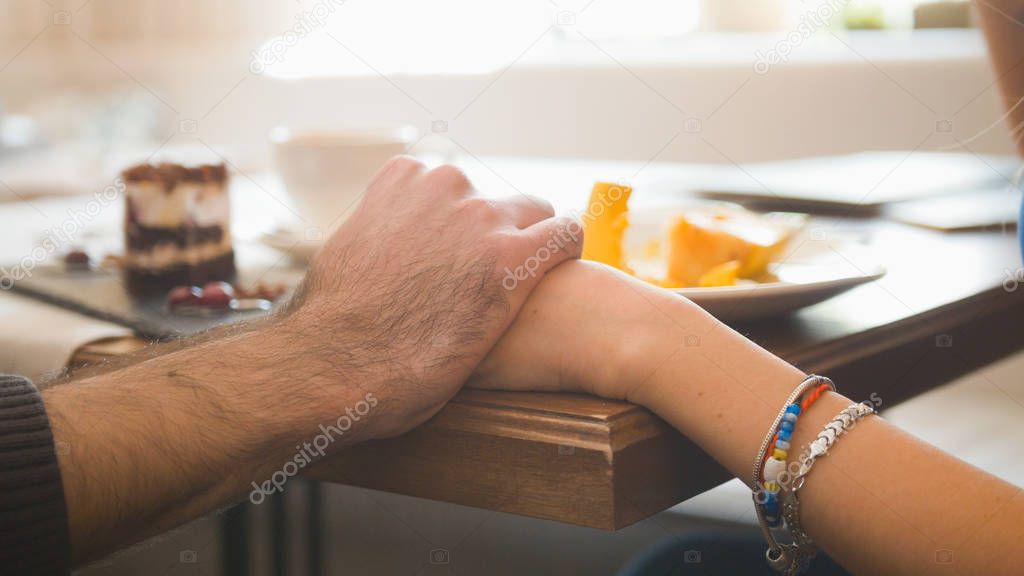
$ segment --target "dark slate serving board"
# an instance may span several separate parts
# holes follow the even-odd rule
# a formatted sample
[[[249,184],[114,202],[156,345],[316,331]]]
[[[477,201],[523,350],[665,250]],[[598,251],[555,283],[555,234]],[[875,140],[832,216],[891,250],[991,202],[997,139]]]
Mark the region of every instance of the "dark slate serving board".
[[[67,271],[62,268],[41,266],[32,270],[32,276],[13,282],[12,291],[103,320],[129,327],[142,337],[153,339],[171,339],[193,335],[217,326],[260,317],[268,313],[263,311],[230,311],[221,315],[197,317],[166,312],[164,296],[133,298],[124,289],[118,272],[110,270]],[[260,280],[267,282],[283,282],[293,288],[301,277],[301,271],[279,269],[243,270],[239,271],[240,285],[249,286]]]

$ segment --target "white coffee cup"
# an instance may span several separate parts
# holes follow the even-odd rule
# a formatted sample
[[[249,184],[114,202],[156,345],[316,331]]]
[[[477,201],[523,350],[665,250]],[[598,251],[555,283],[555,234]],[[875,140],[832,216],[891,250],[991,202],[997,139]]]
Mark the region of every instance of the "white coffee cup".
[[[284,185],[307,236],[312,232],[328,233],[341,224],[352,211],[372,177],[389,158],[404,153],[415,137],[415,129],[409,126],[383,129],[347,130],[297,130],[285,127],[275,128],[271,134],[276,166]]]

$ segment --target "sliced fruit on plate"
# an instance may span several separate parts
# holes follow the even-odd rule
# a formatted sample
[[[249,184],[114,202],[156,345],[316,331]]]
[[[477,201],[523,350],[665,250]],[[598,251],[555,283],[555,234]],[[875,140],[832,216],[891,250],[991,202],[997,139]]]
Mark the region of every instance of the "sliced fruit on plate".
[[[593,188],[584,221],[584,236],[583,259],[601,262],[622,270],[631,272],[625,262],[622,239],[628,224],[627,208],[632,189],[627,186],[603,182],[596,182]]]
[[[805,224],[806,215],[776,213],[761,215],[731,204],[719,203],[684,203],[659,209],[657,223],[628,208],[632,188],[619,184],[598,182],[593,187],[584,221],[584,237],[583,258],[604,263],[666,288],[733,286],[739,281],[760,282],[775,281],[768,266],[780,258],[787,243]],[[638,227],[645,239],[639,247],[629,237],[634,234],[633,227]]]
[[[703,274],[699,277],[698,286],[701,287],[731,286],[736,284],[737,276],[741,266],[740,262],[736,260],[732,260],[715,266]]]
[[[757,280],[767,272],[769,263],[778,256],[798,228],[790,221],[777,221],[739,208],[721,209],[713,208],[691,209],[676,217],[669,231],[667,282],[679,286],[705,286],[734,285],[736,277]],[[711,283],[713,278],[729,282],[724,284]]]

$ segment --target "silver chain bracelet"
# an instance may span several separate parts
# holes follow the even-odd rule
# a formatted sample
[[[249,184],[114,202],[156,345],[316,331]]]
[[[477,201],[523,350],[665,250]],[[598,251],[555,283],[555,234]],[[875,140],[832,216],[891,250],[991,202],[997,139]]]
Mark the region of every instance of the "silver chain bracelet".
[[[855,403],[842,410],[833,420],[826,424],[824,428],[808,446],[806,454],[801,457],[799,470],[793,477],[791,485],[791,491],[794,496],[803,487],[806,478],[818,457],[826,455],[838,438],[855,426],[858,420],[875,412],[874,407],[866,403]]]
[[[792,538],[792,556],[784,573],[788,576],[797,573],[813,556],[817,549],[814,543],[803,529],[800,517],[800,502],[798,493],[805,483],[807,476],[818,458],[827,454],[838,438],[856,426],[857,421],[866,416],[875,413],[874,407],[866,403],[855,403],[842,410],[834,419],[827,423],[814,440],[808,444],[806,451],[799,460],[800,467],[789,482],[788,496],[782,506],[782,514]]]

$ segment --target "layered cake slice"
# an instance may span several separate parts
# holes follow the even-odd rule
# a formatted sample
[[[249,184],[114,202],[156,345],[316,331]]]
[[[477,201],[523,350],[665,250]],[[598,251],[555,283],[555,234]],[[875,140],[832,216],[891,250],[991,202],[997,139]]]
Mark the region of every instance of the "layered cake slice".
[[[162,293],[177,285],[202,285],[210,281],[231,280],[235,274],[234,252],[230,230],[230,208],[227,170],[223,164],[188,167],[176,164],[163,163],[158,165],[142,164],[127,169],[121,173],[125,188],[125,257],[123,265],[124,282],[129,292],[138,295]]]

